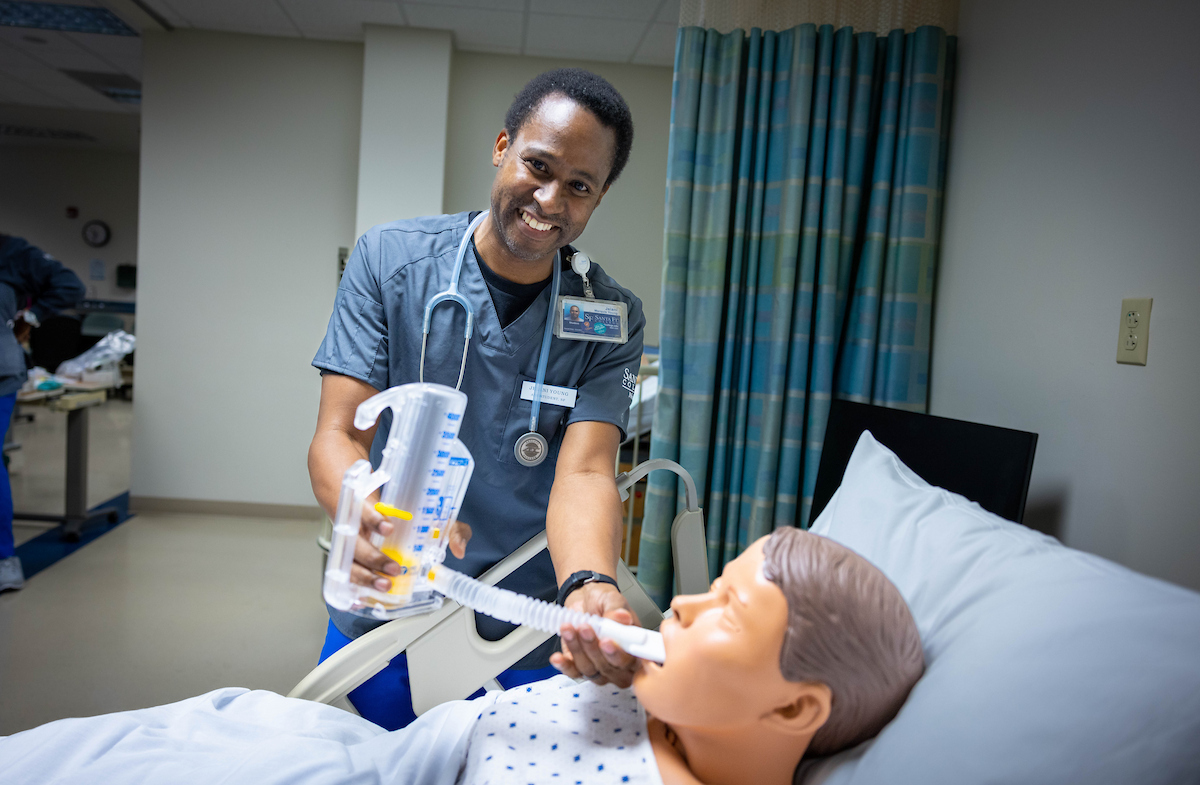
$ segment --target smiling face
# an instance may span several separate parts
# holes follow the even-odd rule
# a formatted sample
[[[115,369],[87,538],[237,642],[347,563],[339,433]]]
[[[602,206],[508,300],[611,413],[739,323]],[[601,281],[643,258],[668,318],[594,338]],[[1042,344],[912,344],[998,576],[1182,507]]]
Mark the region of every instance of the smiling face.
[[[493,149],[493,162],[498,168],[491,195],[491,242],[486,243],[515,261],[546,261],[559,249],[579,237],[603,195],[615,153],[616,139],[614,132],[602,125],[593,113],[561,94],[550,94],[532,111],[513,139],[501,131]]]
[[[712,728],[746,725],[788,703],[799,685],[785,680],[780,670],[780,653],[788,620],[788,601],[779,586],[762,576],[763,546],[766,538],[760,539],[727,566],[706,594],[675,597],[671,604],[675,616],[661,625],[666,653],[665,664],[644,663],[634,681],[635,694],[651,715],[673,726]]]

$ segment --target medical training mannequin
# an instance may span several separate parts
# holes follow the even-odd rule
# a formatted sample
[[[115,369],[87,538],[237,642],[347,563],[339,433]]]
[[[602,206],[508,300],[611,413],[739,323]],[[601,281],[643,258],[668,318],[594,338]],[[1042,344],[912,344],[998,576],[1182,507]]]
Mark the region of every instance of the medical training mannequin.
[[[662,624],[667,659],[663,665],[645,662],[634,680],[634,692],[648,713],[652,745],[664,782],[742,783],[789,784],[805,751],[827,756],[874,736],[897,712],[925,667],[919,634],[904,599],[886,577],[862,557],[831,540],[794,528],[783,528],[759,540],[728,565],[707,594],[677,597],[671,604],[675,616]]]
[[[407,785],[482,785],[486,783],[561,783],[672,785],[788,785],[804,754],[829,755],[873,736],[894,716],[924,669],[920,639],[910,613],[896,588],[866,560],[826,538],[786,527],[754,543],[725,569],[706,594],[675,598],[674,617],[663,622],[665,664],[641,663],[631,691],[559,677],[436,707],[405,728],[391,733],[338,709],[266,692],[226,689],[164,707],[52,723],[0,741],[0,770],[13,782],[185,783],[252,782],[258,785],[371,781]]]

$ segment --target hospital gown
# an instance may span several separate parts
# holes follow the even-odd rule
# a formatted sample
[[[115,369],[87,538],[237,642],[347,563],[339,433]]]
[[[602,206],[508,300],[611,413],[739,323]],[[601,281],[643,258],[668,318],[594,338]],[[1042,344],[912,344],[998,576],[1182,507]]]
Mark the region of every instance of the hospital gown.
[[[391,785],[481,785],[485,783],[625,784],[662,785],[647,734],[645,714],[630,691],[559,678],[436,707],[407,728],[392,732],[335,708],[266,692],[229,688],[165,706],[88,718],[61,720],[0,740],[0,768],[5,782],[72,783],[256,783],[377,783]]]

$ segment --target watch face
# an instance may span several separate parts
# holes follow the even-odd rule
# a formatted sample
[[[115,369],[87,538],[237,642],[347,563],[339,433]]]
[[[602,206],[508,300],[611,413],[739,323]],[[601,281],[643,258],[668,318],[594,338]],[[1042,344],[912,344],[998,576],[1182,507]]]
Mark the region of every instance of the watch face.
[[[90,247],[99,247],[103,246],[109,242],[111,235],[110,229],[105,222],[98,220],[92,220],[85,224],[83,228],[83,239]]]

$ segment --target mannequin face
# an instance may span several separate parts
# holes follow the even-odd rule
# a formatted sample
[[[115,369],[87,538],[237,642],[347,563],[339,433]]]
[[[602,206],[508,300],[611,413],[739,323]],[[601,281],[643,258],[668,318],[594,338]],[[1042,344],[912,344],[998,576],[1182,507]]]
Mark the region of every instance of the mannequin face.
[[[734,727],[753,723],[793,702],[805,686],[784,680],[778,661],[788,620],[788,601],[779,587],[762,576],[764,536],[728,565],[706,594],[676,597],[671,606],[675,615],[661,625],[667,659],[663,665],[645,662],[634,680],[635,694],[651,715],[673,726],[704,728]]]

